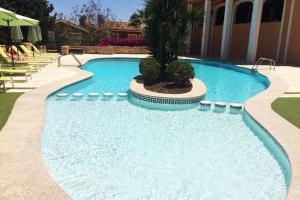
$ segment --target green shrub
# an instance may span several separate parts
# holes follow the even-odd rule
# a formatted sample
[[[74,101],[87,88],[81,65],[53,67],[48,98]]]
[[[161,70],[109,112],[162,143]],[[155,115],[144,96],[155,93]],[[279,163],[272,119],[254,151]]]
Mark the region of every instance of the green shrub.
[[[176,60],[178,61],[173,61],[172,63],[168,65],[167,70],[168,76],[170,80],[180,85],[189,85],[190,83],[190,81],[189,80],[194,78],[195,76],[194,68],[193,67],[190,63],[183,61]]]
[[[153,58],[148,58],[141,60],[141,61],[139,65],[139,70],[142,75],[143,75],[143,78],[147,81],[153,82],[159,78],[160,76],[161,71],[161,67],[160,63]]]

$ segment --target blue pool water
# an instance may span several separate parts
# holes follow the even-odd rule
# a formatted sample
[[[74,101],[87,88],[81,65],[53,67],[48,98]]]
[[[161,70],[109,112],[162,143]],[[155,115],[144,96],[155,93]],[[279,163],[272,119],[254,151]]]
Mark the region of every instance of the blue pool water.
[[[192,64],[195,69],[196,78],[202,80],[208,88],[208,92],[206,96],[206,100],[242,103],[256,94],[264,90],[268,87],[268,80],[264,77],[258,74],[253,75],[249,70],[241,70],[234,66],[226,65],[228,66],[220,65],[220,66],[216,63],[212,63],[196,61],[193,61]],[[100,60],[95,60],[90,62],[82,68],[93,73],[94,74],[93,78],[62,90],[64,92],[72,93],[77,92],[81,92],[87,94],[90,92],[112,92],[116,94],[120,92],[124,92],[128,91],[129,85],[133,77],[139,75],[138,67],[139,63],[139,59],[104,59]]]
[[[54,95],[47,99],[46,124],[41,143],[42,155],[50,173],[60,186],[75,200],[100,200],[104,199],[115,200],[197,200],[201,199],[210,200],[222,199],[235,200],[283,200],[286,194],[290,176],[288,161],[281,151],[265,132],[244,114],[216,113],[212,111],[200,111],[199,107],[182,111],[169,111],[151,110],[134,105],[127,101],[105,100],[88,101],[87,98],[75,101],[70,98],[63,100],[58,100]],[[265,78],[258,75],[252,75],[245,71],[240,72],[234,71],[232,67],[226,69],[208,65],[204,63],[193,62],[198,77],[208,85],[209,93],[206,99],[233,102],[243,102],[255,94],[264,90],[268,84]],[[138,60],[97,60],[87,64],[83,69],[94,72],[94,78],[63,89],[66,93],[80,92],[84,93],[109,91],[115,93],[128,90],[128,86],[131,79],[138,74]]]

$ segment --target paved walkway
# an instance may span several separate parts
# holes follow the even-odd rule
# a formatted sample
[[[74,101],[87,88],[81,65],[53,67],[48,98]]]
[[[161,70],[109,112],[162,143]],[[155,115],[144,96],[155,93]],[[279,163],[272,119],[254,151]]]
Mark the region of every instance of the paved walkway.
[[[259,71],[264,72],[273,73],[271,74],[275,75],[283,80],[287,83],[289,87],[288,88],[282,96],[283,97],[300,97],[300,67],[282,66],[277,66],[275,71],[272,70],[271,71],[269,66],[259,66]],[[252,67],[252,65],[237,65],[239,66],[251,69]]]
[[[289,88],[285,93],[283,96],[286,97],[300,97],[300,67],[282,66],[277,66],[275,71],[271,72],[273,73],[283,80],[288,83],[289,87]],[[269,70],[269,69],[266,65],[263,70]]]
[[[19,92],[17,91],[24,92],[28,91],[31,89],[37,88],[53,82],[65,79],[70,77],[76,74],[75,72],[67,67],[63,67],[59,68],[57,66],[57,62],[53,62],[55,63],[50,64],[46,67],[42,68],[42,70],[32,74],[32,79],[27,81],[27,83],[24,79],[24,77],[14,77],[15,85],[15,89],[11,89],[7,91],[9,92]],[[7,84],[8,87],[10,87],[10,84]]]
[[[281,67],[281,66],[276,68],[275,74],[277,75],[288,83],[290,87],[288,91],[288,93],[299,93],[300,95],[300,67],[295,67],[283,66]]]

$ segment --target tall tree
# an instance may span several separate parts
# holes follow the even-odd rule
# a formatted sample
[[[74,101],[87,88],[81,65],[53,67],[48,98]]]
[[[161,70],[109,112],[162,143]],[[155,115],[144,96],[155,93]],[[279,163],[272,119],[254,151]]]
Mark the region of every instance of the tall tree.
[[[186,48],[185,41],[188,33],[188,29],[187,27],[190,20],[188,10],[188,6],[186,0],[145,0],[146,4],[144,16],[145,30],[145,37],[146,39],[153,57],[160,62],[161,66],[162,66],[161,71],[162,76],[166,75],[166,68],[168,64],[177,59],[179,55],[185,52]]]
[[[81,6],[77,5],[73,7],[73,10],[70,17],[70,21],[71,21],[76,24],[79,24],[83,26],[90,31],[92,37],[89,39],[91,39],[91,43],[95,44],[99,43],[100,39],[105,38],[108,34],[110,29],[111,23],[109,22],[115,21],[115,17],[111,10],[112,9],[107,8],[102,5],[101,1],[89,0],[89,2]]]
[[[54,23],[55,17],[50,16],[50,14],[54,9],[53,5],[47,0],[0,0],[0,6],[4,8],[15,12],[18,14],[22,15],[39,20],[40,22],[40,26],[42,31],[43,39],[42,43],[44,44],[47,42],[48,30],[52,27]]]
[[[141,9],[139,9],[135,11],[131,16],[129,20],[130,24],[130,26],[138,27],[142,25],[143,23],[144,25],[145,14],[145,10]]]

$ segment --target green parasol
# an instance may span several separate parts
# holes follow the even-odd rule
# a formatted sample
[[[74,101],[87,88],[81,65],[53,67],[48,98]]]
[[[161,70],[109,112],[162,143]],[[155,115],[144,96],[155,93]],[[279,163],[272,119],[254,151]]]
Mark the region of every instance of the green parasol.
[[[24,39],[23,36],[20,26],[13,26],[12,28],[11,26],[11,31],[10,36],[11,40],[15,42],[19,42],[23,40]]]
[[[35,26],[40,22],[37,20],[35,20],[24,16],[18,15],[13,12],[0,7],[0,26],[5,26],[9,27],[14,26]]]
[[[16,14],[10,11],[0,7],[0,26],[10,26],[10,24],[13,20],[17,19],[16,16]]]
[[[10,27],[21,26],[37,26],[39,23],[39,21],[20,15],[13,13],[13,12],[0,7],[0,26]],[[7,45],[10,45],[11,43],[10,32],[8,29],[7,34],[8,34],[7,41],[8,39]],[[14,59],[12,55],[12,62],[14,65]]]
[[[22,20],[23,22],[21,23],[25,24],[20,26],[37,26],[39,23],[39,21],[28,17],[16,14],[16,16],[18,20]],[[28,25],[25,25],[26,24]]]
[[[41,30],[40,26],[37,26],[37,29],[38,41],[42,41],[42,37]]]
[[[32,43],[35,43],[39,41],[37,30],[38,29],[34,26],[30,26],[32,27],[29,27],[28,31],[28,35],[27,40]]]
[[[32,26],[30,27],[29,27],[28,31],[28,35],[27,40],[32,43],[34,44],[35,43],[42,40],[41,31],[39,26]],[[36,49],[32,48],[33,55],[34,57],[35,50]]]

